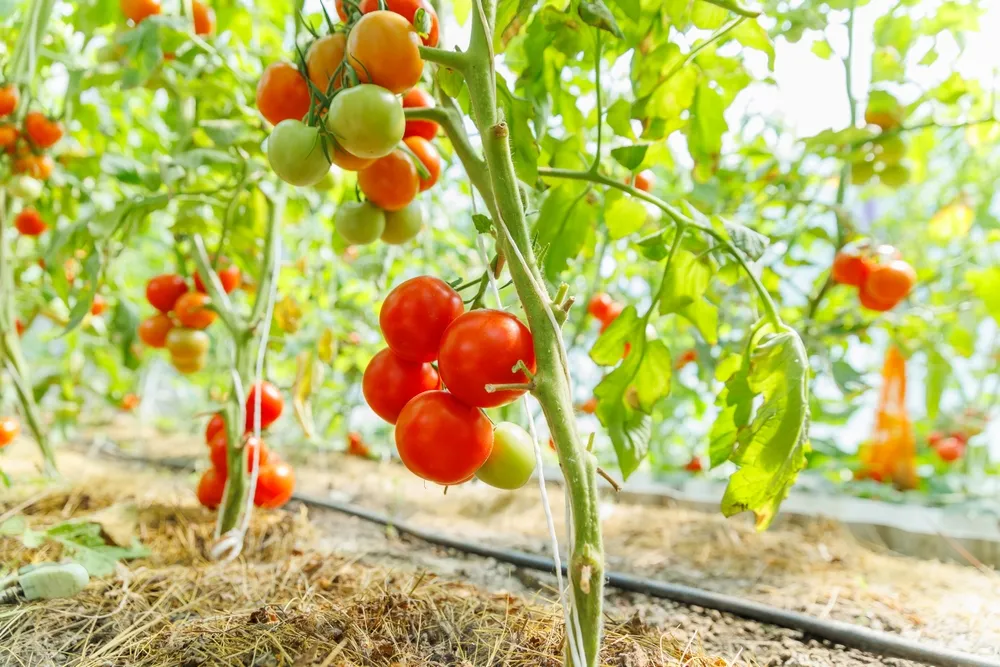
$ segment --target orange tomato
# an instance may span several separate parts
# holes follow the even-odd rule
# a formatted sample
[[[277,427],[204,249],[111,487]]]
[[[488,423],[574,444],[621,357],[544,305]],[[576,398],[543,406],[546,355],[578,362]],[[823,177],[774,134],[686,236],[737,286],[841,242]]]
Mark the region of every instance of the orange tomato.
[[[346,34],[342,32],[337,32],[319,38],[312,43],[306,54],[306,65],[309,77],[318,90],[325,94],[342,87],[344,68],[342,68],[337,79],[331,88],[331,81],[338,74],[337,70],[343,63],[347,40]]]
[[[121,408],[126,411],[131,411],[138,407],[140,400],[139,396],[133,393],[127,393],[122,399],[121,404]]]
[[[17,107],[19,100],[19,90],[12,84],[6,84],[0,88],[0,117],[6,116],[12,113]]]
[[[581,411],[587,414],[594,414],[596,410],[597,404],[598,402],[596,398],[592,397],[580,406]]]
[[[645,170],[636,174],[634,181],[634,186],[639,190],[646,192],[650,192],[655,182],[655,175],[649,170]]]
[[[413,25],[418,9],[424,9],[430,21],[427,36],[422,39],[424,45],[432,47],[437,46],[439,39],[439,20],[435,10],[426,0],[386,0],[386,10],[400,15]],[[363,15],[379,10],[379,0],[361,0],[358,7]]]
[[[894,260],[886,264],[872,267],[864,284],[865,290],[873,297],[883,302],[891,302],[895,304],[907,296],[916,282],[916,274],[913,268],[906,262],[902,260]]]
[[[697,352],[693,349],[688,349],[680,355],[675,363],[675,369],[680,369],[693,362],[696,362],[698,357]]]
[[[3,447],[9,444],[16,438],[20,431],[20,426],[18,421],[12,417],[4,417],[0,419],[0,447]]]
[[[431,142],[421,137],[411,137],[404,140],[406,144],[420,160],[429,173],[429,175],[426,179],[419,176],[419,191],[423,192],[433,186],[438,181],[441,171],[441,161],[440,156],[437,150]]]
[[[305,78],[294,66],[286,62],[277,62],[270,65],[264,70],[256,90],[256,103],[259,111],[273,126],[283,121],[289,119],[301,120],[310,110],[311,94]]]
[[[375,159],[358,157],[350,153],[342,148],[334,142],[330,145],[333,147],[332,156],[332,163],[345,170],[350,171],[360,171],[368,167],[374,163]]]
[[[897,301],[889,301],[881,299],[869,292],[867,280],[859,289],[859,302],[866,309],[878,312],[885,312],[890,310],[896,305]]]
[[[25,173],[38,180],[47,180],[52,174],[54,167],[54,161],[47,155],[32,155],[30,154],[23,157],[17,158],[14,163],[13,169],[15,173]]]
[[[358,172],[358,186],[371,202],[386,211],[397,211],[407,206],[418,195],[420,183],[416,168],[409,157],[402,151],[398,149],[388,155],[375,161],[372,165]]]
[[[700,458],[694,455],[689,462],[685,466],[685,470],[696,473],[700,472],[704,469]]]
[[[427,120],[406,120],[404,138],[415,136],[423,137],[428,140],[433,140],[439,131],[439,125],[435,122]],[[434,98],[421,88],[414,88],[404,94],[402,98],[403,108],[433,108],[435,104]]]
[[[364,458],[371,458],[372,454],[368,446],[364,443],[361,435],[355,431],[348,434],[348,443],[347,454]]]
[[[197,291],[186,293],[178,299],[174,307],[174,314],[182,326],[192,329],[205,329],[215,321],[217,313],[205,307],[212,300],[206,295]]]
[[[50,119],[40,112],[36,111],[30,111],[25,115],[23,127],[25,135],[35,145],[42,148],[46,148],[50,147],[59,141],[63,135],[63,129],[60,123]]]
[[[100,316],[107,310],[107,301],[99,294],[95,294],[91,305],[90,312],[92,316]]]
[[[174,326],[172,320],[162,312],[148,318],[141,323],[138,328],[138,336],[142,342],[151,347],[156,348],[165,348],[167,336]]]
[[[200,0],[192,0],[192,15],[195,32],[198,35],[208,35],[214,33],[216,22],[214,10],[209,7]]]
[[[128,20],[132,20],[136,25],[147,17],[161,13],[160,0],[120,0],[120,6],[121,10]]]
[[[422,75],[424,65],[418,49],[422,42],[412,24],[400,15],[389,11],[375,11],[363,16],[351,30],[347,43],[348,60],[361,82],[370,82],[383,87],[395,94],[404,93],[418,83]]]
[[[26,326],[22,320],[16,318],[15,323],[15,327],[18,337],[23,336],[26,329]]]
[[[46,230],[47,226],[40,214],[34,207],[27,207],[22,209],[15,219],[15,226],[20,233],[26,236],[38,236]]]
[[[831,271],[831,278],[835,283],[860,287],[864,283],[868,276],[870,269],[870,263],[866,258],[848,253],[842,252],[838,252],[835,257]]]
[[[0,149],[11,151],[15,146],[19,135],[17,128],[11,125],[0,126]]]

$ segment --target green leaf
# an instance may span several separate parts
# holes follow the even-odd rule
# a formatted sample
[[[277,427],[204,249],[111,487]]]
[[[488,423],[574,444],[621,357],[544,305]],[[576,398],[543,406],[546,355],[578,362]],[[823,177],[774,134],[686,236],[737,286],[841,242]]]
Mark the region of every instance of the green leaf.
[[[631,113],[632,107],[631,103],[624,99],[618,99],[608,107],[605,114],[605,118],[608,125],[617,135],[631,140],[635,140],[635,134],[631,124]]]
[[[679,313],[693,323],[707,342],[713,344],[717,342],[718,315],[716,307],[703,298],[707,291],[712,272],[708,265],[696,258],[694,254],[685,250],[678,250],[673,260],[674,265],[667,274],[660,297],[660,313]]]
[[[625,237],[638,231],[646,223],[647,213],[645,206],[637,199],[623,195],[619,190],[608,194],[605,201],[605,213],[604,217],[610,239],[615,240]]]
[[[651,413],[655,404],[669,394],[673,369],[671,354],[665,343],[660,340],[654,340],[647,343],[643,359],[636,374],[634,384],[636,388],[640,410]]]
[[[141,185],[145,179],[143,174],[149,170],[144,164],[134,159],[112,153],[106,153],[101,157],[100,168],[103,173],[123,183],[134,185]]]
[[[601,366],[613,366],[621,362],[626,343],[633,342],[641,332],[641,321],[638,317],[636,307],[631,305],[623,310],[599,337],[590,351],[590,356],[595,363]]]
[[[711,221],[713,228],[722,233],[734,246],[745,254],[752,262],[761,258],[769,245],[768,238],[744,225],[727,220],[719,216],[712,216]]]
[[[551,47],[569,57],[575,57],[582,52],[586,51],[594,46],[594,39],[586,25],[581,19],[569,12],[561,11],[550,5],[546,5],[539,14],[539,20],[549,34],[549,43]]]
[[[101,268],[100,253],[95,250],[90,252],[84,263],[82,275],[92,278],[85,282],[83,288],[76,293],[76,302],[69,316],[69,321],[61,335],[65,335],[76,329],[90,311],[98,285],[98,278]]]
[[[496,8],[494,37],[493,35],[494,49],[497,54],[502,53],[508,42],[519,33],[527,18],[534,10],[537,0],[499,0]],[[471,11],[476,11],[475,3],[472,3]]]
[[[472,0],[453,0],[452,5],[452,11],[456,20],[459,25],[465,25],[471,15],[472,5]]]
[[[578,7],[578,14],[587,24],[610,33],[621,40],[624,36],[611,12],[602,0],[580,0]]]
[[[492,229],[492,221],[488,216],[481,214],[474,214],[472,218],[476,229],[479,234],[489,234]]]
[[[1000,266],[981,269],[972,269],[965,272],[965,279],[971,286],[975,295],[982,301],[989,315],[1000,324],[1000,290],[996,289],[1000,282]]]
[[[732,36],[742,45],[762,52],[767,55],[768,63],[768,69],[773,71],[774,67],[775,53],[774,46],[765,29],[761,27],[757,20],[745,20],[732,31]]]
[[[192,169],[208,165],[234,165],[240,162],[237,158],[226,152],[212,149],[197,148],[185,152],[174,157],[174,163],[188,169]]]
[[[1,523],[0,524],[0,535],[15,537],[22,535],[28,528],[27,522],[24,516],[19,514],[15,514]]]
[[[728,127],[724,117],[725,103],[720,94],[704,81],[697,86],[691,111],[691,119],[688,131],[688,143],[692,156],[699,160],[712,160],[722,152],[722,138]]]
[[[729,460],[735,451],[736,441],[734,434],[749,421],[752,406],[753,394],[747,382],[749,368],[743,355],[731,355],[726,362],[726,373],[717,368],[717,379],[725,378],[725,384],[716,401],[719,412],[709,435],[709,446],[710,466],[714,468]]]
[[[545,274],[549,279],[556,280],[560,273],[567,268],[569,261],[578,256],[598,223],[599,209],[591,200],[589,185],[578,182],[564,184],[549,190],[542,204],[535,230],[539,245],[549,247],[544,259]]]
[[[712,447],[717,456],[728,447],[733,447],[730,459],[740,468],[730,479],[722,501],[722,511],[727,517],[750,509],[755,513],[757,529],[764,529],[770,524],[801,469],[805,466],[808,443],[809,408],[809,373],[807,353],[797,333],[783,324],[779,329],[768,323],[757,327],[748,344],[748,353],[742,368],[726,385],[726,408],[720,415],[712,431]],[[750,410],[758,395],[762,399],[756,410]]]
[[[123,362],[126,367],[133,370],[139,367],[141,361],[136,355],[133,349],[133,345],[136,339],[138,326],[140,322],[138,311],[132,303],[125,299],[119,299],[111,323],[112,329],[120,334],[119,346],[122,353]]]
[[[497,103],[503,113],[503,117],[508,126],[513,160],[517,176],[526,183],[534,183],[537,178],[537,166],[539,154],[539,149],[531,129],[530,122],[534,114],[532,106],[527,100],[513,95],[508,89],[502,77],[497,77]]]
[[[826,60],[830,58],[833,53],[832,48],[828,41],[824,38],[820,38],[814,42],[811,48],[812,53],[822,59]]]
[[[951,370],[951,366],[936,347],[932,347],[927,354],[927,374],[925,382],[925,403],[928,420],[937,420],[942,395]]]
[[[642,163],[646,155],[648,149],[648,145],[633,145],[615,148],[611,151],[611,155],[617,162],[630,171],[635,171]]]
[[[49,528],[46,532],[46,536],[62,545],[67,555],[84,566],[91,575],[97,577],[107,576],[113,573],[117,561],[146,557],[151,554],[147,548],[135,541],[130,547],[121,547],[107,544],[102,533],[102,527],[97,523],[82,521],[69,521]]]
[[[641,15],[641,0],[618,0],[616,4],[625,14],[629,18],[633,21],[639,22]]]
[[[437,80],[445,94],[451,97],[456,98],[460,95],[465,85],[464,75],[457,70],[444,67],[437,68]]]
[[[842,391],[847,394],[855,394],[868,389],[869,387],[864,381],[864,377],[848,363],[841,359],[832,363],[832,372],[834,380]]]
[[[696,27],[705,30],[713,30],[722,26],[729,17],[726,9],[715,5],[715,3],[703,2],[694,2],[691,14],[691,19]]]

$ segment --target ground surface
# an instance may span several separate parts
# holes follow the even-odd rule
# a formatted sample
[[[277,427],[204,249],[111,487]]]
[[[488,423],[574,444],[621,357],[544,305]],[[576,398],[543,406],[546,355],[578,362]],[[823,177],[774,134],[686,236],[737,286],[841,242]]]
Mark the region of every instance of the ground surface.
[[[784,524],[780,529],[757,535],[748,522],[674,508],[619,504],[610,499],[603,508],[609,568],[739,595],[785,608],[847,621],[981,654],[993,656],[1000,645],[1000,577],[971,568],[875,553],[859,545],[846,532],[831,524]],[[556,655],[552,578],[511,568],[472,556],[470,559],[385,532],[385,529],[331,512],[311,510],[307,536],[291,524],[274,532],[264,546],[295,533],[298,570],[288,579],[295,566],[254,557],[237,573],[252,582],[269,576],[267,568],[285,568],[285,580],[300,581],[303,588],[287,599],[323,601],[329,596],[315,597],[316,579],[303,578],[301,560],[319,555],[352,582],[350,599],[361,605],[373,602],[358,590],[359,578],[375,589],[398,595],[415,581],[418,593],[430,581],[429,595],[456,591],[492,612],[464,609],[474,617],[496,616],[476,628],[491,627],[462,649],[468,664],[519,664],[512,656],[523,658],[506,601],[501,609],[496,601],[514,599],[532,620],[529,626],[549,629],[541,634],[550,654]],[[301,491],[332,496],[386,512],[412,523],[479,541],[545,554],[548,540],[537,487],[504,494],[475,484],[449,490],[426,486],[396,465],[334,455],[297,466]],[[745,664],[847,667],[856,665],[904,665],[910,663],[866,656],[803,638],[794,632],[641,596],[609,593],[609,623],[621,640],[608,646],[624,649],[608,660],[607,665],[684,664],[679,655],[698,655],[706,664]],[[152,572],[195,562],[207,572],[217,571],[220,583],[235,574],[205,563],[203,554],[211,527],[202,515],[200,528],[177,533],[169,542],[185,546],[171,559],[146,561]],[[239,617],[223,615],[223,610],[270,601],[252,583],[242,586],[242,599],[218,601],[214,621],[199,611],[195,619],[156,631],[186,646],[198,623],[239,623]],[[158,507],[193,501],[192,478],[143,473],[143,493],[157,499]],[[68,469],[73,478],[94,475],[137,480],[137,467],[102,461],[100,467],[75,454]],[[416,658],[433,661],[430,645],[399,644],[386,658],[358,664],[426,664]],[[157,439],[158,450],[175,456],[204,456],[204,446],[196,438]],[[125,447],[141,451],[143,439],[130,434],[108,433]],[[549,488],[562,536],[561,489]],[[317,629],[298,629],[299,645]],[[439,629],[448,625],[432,614],[427,622]],[[149,527],[143,541],[156,543],[157,532]],[[337,613],[355,615],[348,602],[339,606]],[[321,642],[311,649],[328,655],[332,649]],[[217,664],[258,664],[243,658]],[[151,662],[151,664],[213,664],[211,662]],[[142,501],[134,486],[124,493]],[[323,664],[322,660],[274,664]],[[153,652],[165,648],[148,641]],[[0,647],[5,626],[0,620]]]

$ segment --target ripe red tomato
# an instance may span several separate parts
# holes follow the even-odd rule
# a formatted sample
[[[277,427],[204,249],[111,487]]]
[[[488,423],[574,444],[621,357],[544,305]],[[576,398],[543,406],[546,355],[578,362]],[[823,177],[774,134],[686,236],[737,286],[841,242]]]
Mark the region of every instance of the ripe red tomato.
[[[39,212],[34,208],[29,206],[21,210],[15,219],[15,226],[22,235],[34,237],[41,235],[47,228],[47,226]]]
[[[831,276],[833,281],[839,284],[849,285],[859,287],[864,283],[867,278],[871,268],[870,263],[866,258],[859,256],[843,252],[838,252],[835,257],[831,271]]]
[[[95,294],[91,305],[90,312],[92,316],[100,316],[107,310],[107,301],[99,294]]]
[[[25,134],[30,141],[35,145],[42,148],[46,148],[50,147],[59,141],[63,135],[63,130],[61,124],[48,118],[40,112],[36,111],[30,111],[25,116],[23,123]]]
[[[598,292],[593,295],[588,304],[588,313],[600,321],[606,321],[614,306],[614,300],[606,293],[602,292]]]
[[[294,472],[288,464],[280,460],[272,460],[267,465],[262,466],[258,474],[257,485],[254,496],[254,504],[259,507],[271,509],[280,507],[289,501],[294,490],[295,482]]]
[[[160,0],[120,0],[120,6],[121,10],[127,19],[132,20],[136,25],[147,17],[161,13],[161,9]]]
[[[523,371],[513,372],[512,367],[519,361],[523,361],[532,373],[537,369],[532,335],[526,326],[514,316],[503,311],[483,309],[468,312],[455,319],[442,336],[439,357],[439,370],[445,386],[458,398],[469,405],[479,407],[496,407],[510,403],[523,394],[525,390],[506,390],[487,393],[485,384],[527,383],[528,379]]]
[[[404,138],[415,137],[421,137],[429,141],[434,139],[438,133],[439,125],[435,122],[427,120],[406,120]],[[435,106],[434,98],[422,88],[413,88],[404,94],[402,98],[402,108],[431,108]]]
[[[682,353],[677,359],[675,363],[675,369],[679,370],[689,364],[689,363],[696,362],[698,357],[696,350],[690,349]]]
[[[4,417],[0,419],[0,447],[3,447],[9,444],[16,438],[20,431],[20,426],[18,421],[12,417]]]
[[[427,37],[422,38],[423,45],[433,47],[437,46],[439,39],[439,21],[435,9],[425,0],[387,0],[386,4],[387,10],[400,15],[410,23],[414,23],[416,13],[421,7],[425,10],[430,20],[430,27],[427,33]],[[379,0],[360,0],[359,9],[364,15],[379,10]]]
[[[872,294],[868,289],[867,281],[859,288],[859,302],[866,309],[878,312],[886,312],[894,308],[897,303],[896,301],[887,301],[880,299]]]
[[[343,61],[346,48],[347,37],[345,32],[336,32],[316,39],[309,48],[306,54],[306,66],[310,80],[320,92],[326,94],[342,87],[345,68],[341,68]],[[341,69],[338,77],[331,88],[331,82],[338,73],[337,68]]]
[[[464,312],[464,305],[461,296],[445,282],[433,276],[420,276],[405,281],[393,289],[385,299],[379,315],[380,328],[390,349],[401,358],[412,361],[427,362],[436,360],[444,332],[450,324]]]
[[[17,88],[14,84],[9,83],[0,87],[0,117],[4,117],[14,112],[17,107],[19,100],[19,92]]]
[[[380,208],[387,211],[397,211],[404,208],[415,198],[419,191],[420,183],[416,168],[410,158],[403,151],[396,149],[384,157],[378,159],[369,166],[358,173],[358,186],[368,199]]]
[[[210,446],[217,434],[225,431],[225,422],[222,413],[215,413],[207,424],[205,432],[205,438],[206,444]]]
[[[204,329],[211,325],[217,317],[217,313],[205,307],[212,301],[207,295],[199,292],[187,292],[178,299],[174,306],[174,314],[182,326],[192,329]]]
[[[490,422],[481,411],[468,405],[446,391],[431,391],[420,394],[408,403],[400,414],[396,425],[395,438],[398,452],[403,463],[412,472],[423,479],[445,485],[461,483],[475,473],[489,457],[493,446],[493,430]]]
[[[408,361],[399,357],[389,349],[384,349],[375,355],[367,366],[363,376],[362,387],[366,402],[378,416],[390,423],[395,423],[404,407],[417,395],[440,388],[440,379],[438,373],[430,363]]]
[[[344,0],[336,0],[335,4],[337,13],[341,21],[346,23],[348,20],[347,11],[344,5]]]
[[[220,431],[213,438],[210,444],[210,459],[213,466],[217,471],[225,477],[228,473],[227,448],[228,441],[225,431]],[[251,435],[246,437],[244,444],[244,459],[247,463],[247,471],[252,472],[254,456],[259,456],[259,466],[267,465],[270,456],[269,451],[263,441]],[[255,453],[259,449],[259,454]]]
[[[54,161],[47,155],[32,155],[30,154],[23,157],[17,158],[14,163],[13,168],[14,173],[23,173],[39,180],[47,180],[51,175],[54,169]]]
[[[242,275],[238,267],[231,265],[218,271],[217,275],[224,290],[227,294],[231,293],[240,287]],[[201,293],[206,293],[207,291],[203,282],[199,274],[195,272],[194,279],[195,289]]]
[[[419,191],[422,192],[430,188],[438,181],[441,171],[441,159],[437,150],[431,142],[421,137],[411,137],[404,140],[406,144],[410,149],[418,158],[429,173],[429,177],[425,179],[418,175],[419,183]]]
[[[246,432],[253,432],[256,412],[256,401],[258,386],[261,392],[261,401],[260,426],[262,430],[268,428],[282,415],[284,402],[280,390],[272,383],[265,381],[259,385],[255,385],[250,391],[246,400]]]
[[[347,43],[348,62],[354,69],[360,81],[373,83],[389,90],[395,94],[402,94],[416,85],[422,76],[424,64],[418,49],[422,42],[412,24],[400,15],[389,11],[374,11],[363,16],[350,31]]]
[[[141,323],[138,328],[138,336],[142,342],[148,346],[155,348],[165,348],[167,336],[174,326],[172,320],[162,312],[148,318]]]
[[[195,33],[198,35],[210,35],[215,31],[216,21],[214,10],[209,7],[200,0],[192,0],[192,15]]]
[[[587,414],[595,414],[598,401],[594,396],[587,400],[587,401],[580,405],[580,410]]]
[[[222,503],[226,482],[226,475],[218,472],[215,468],[210,468],[203,473],[197,488],[197,497],[200,503],[205,507],[209,509],[215,509]]]
[[[961,458],[965,451],[966,446],[964,442],[954,437],[948,437],[937,443],[935,449],[939,457],[946,462],[953,462]]]
[[[188,292],[188,287],[183,277],[176,274],[164,274],[153,278],[147,283],[146,292],[147,301],[155,308],[164,313],[171,311],[180,297]]]
[[[9,152],[13,150],[19,137],[18,129],[11,125],[0,126],[0,149],[5,150]],[[2,94],[2,89],[0,89],[0,94]]]
[[[621,313],[624,309],[624,305],[615,301],[607,313],[606,319],[602,320],[600,331],[602,333],[608,328]]]
[[[701,472],[703,470],[703,466],[700,458],[694,455],[689,462],[685,466],[685,470],[695,473]]]
[[[291,64],[286,62],[276,62],[268,66],[264,71],[258,83],[256,91],[256,102],[258,110],[273,126],[287,119],[301,120],[310,110],[311,94],[304,76]]]
[[[906,261],[896,259],[886,264],[872,267],[864,284],[865,291],[880,302],[895,304],[907,296],[916,282],[916,274],[914,270]]]
[[[945,438],[944,434],[938,431],[932,431],[928,436],[928,442],[930,446],[935,447],[939,442]]]
[[[634,181],[634,185],[636,189],[649,193],[655,183],[655,175],[649,170],[645,170],[636,174]]]

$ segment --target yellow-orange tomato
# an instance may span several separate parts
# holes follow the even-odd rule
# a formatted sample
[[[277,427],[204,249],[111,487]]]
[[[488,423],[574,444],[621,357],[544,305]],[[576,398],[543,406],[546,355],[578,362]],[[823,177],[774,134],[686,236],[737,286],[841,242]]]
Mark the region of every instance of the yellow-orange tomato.
[[[383,87],[396,94],[404,93],[419,82],[423,71],[423,61],[418,50],[421,43],[421,39],[412,24],[400,15],[387,11],[377,11],[364,15],[351,30],[347,43],[348,58],[360,81],[373,83]]]
[[[209,7],[200,0],[192,0],[192,15],[195,32],[198,35],[208,35],[214,32],[216,22],[214,10]]]
[[[649,170],[645,170],[635,175],[634,184],[637,189],[646,192],[650,192],[655,182],[655,175]]]
[[[431,142],[421,137],[409,137],[404,140],[406,145],[419,159],[430,175],[426,178],[420,177],[418,173],[419,183],[419,190],[422,192],[430,188],[438,181],[441,171],[441,161],[440,156],[437,150]]]
[[[60,123],[50,119],[40,112],[36,111],[30,111],[25,115],[23,127],[25,135],[34,145],[42,148],[46,148],[50,147],[59,141],[63,135],[63,129]]]
[[[142,342],[151,347],[156,348],[165,348],[167,336],[173,327],[173,321],[165,314],[159,313],[148,318],[141,323],[138,328],[138,336]]]
[[[835,283],[860,287],[866,280],[870,271],[870,261],[864,257],[844,252],[837,252],[831,271],[831,278]]]
[[[149,16],[160,14],[161,8],[159,0],[120,0],[120,8],[126,18],[132,20],[136,25]]]
[[[420,185],[417,171],[409,156],[398,148],[388,155],[375,161],[372,165],[359,172],[358,177],[358,186],[368,199],[380,208],[387,211],[397,211],[408,205],[418,194]]]
[[[23,157],[17,158],[14,163],[13,169],[15,173],[25,173],[38,180],[47,180],[51,175],[54,168],[54,161],[47,155],[32,155],[30,154]]]
[[[16,438],[20,431],[20,427],[18,421],[12,417],[4,417],[0,419],[0,447],[3,447],[9,444]]]
[[[178,299],[174,307],[174,314],[182,326],[192,329],[205,329],[215,321],[217,314],[205,307],[212,300],[205,294],[196,291],[186,293]]]
[[[306,54],[306,64],[309,77],[313,84],[323,93],[331,92],[342,87],[343,67],[338,74],[338,69],[343,63],[347,40],[346,33],[338,32],[319,38],[313,42]],[[339,74],[339,75],[331,88],[331,80]]]
[[[107,301],[99,294],[95,294],[91,305],[90,312],[92,316],[101,316],[107,309]]]
[[[334,142],[330,145],[334,148],[331,155],[332,159],[332,163],[345,170],[350,171],[360,171],[370,166],[376,160],[372,158],[361,158],[345,150]]]
[[[264,70],[256,90],[256,103],[259,111],[271,124],[276,125],[284,120],[290,119],[301,120],[309,112],[311,96],[307,82],[300,72],[288,62],[277,62],[270,65]]]
[[[6,116],[12,113],[17,107],[19,100],[19,90],[12,84],[6,84],[0,88],[0,117]]]

